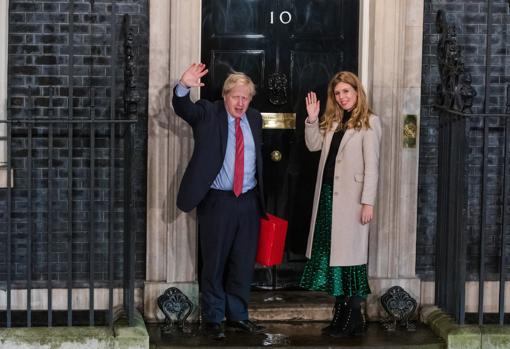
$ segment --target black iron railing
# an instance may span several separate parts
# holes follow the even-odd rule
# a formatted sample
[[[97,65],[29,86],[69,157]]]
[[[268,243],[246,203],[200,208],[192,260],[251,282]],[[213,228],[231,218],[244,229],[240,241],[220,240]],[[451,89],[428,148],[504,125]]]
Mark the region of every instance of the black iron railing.
[[[13,325],[12,291],[26,290],[26,327],[32,327],[32,290],[47,289],[47,326],[54,324],[53,294],[55,288],[67,288],[67,325],[77,324],[73,319],[73,292],[80,288],[89,287],[89,325],[96,325],[95,314],[98,310],[94,298],[94,292],[98,289],[108,289],[107,323],[112,326],[114,319],[114,288],[123,288],[123,304],[128,317],[132,323],[134,308],[134,253],[135,237],[130,227],[134,225],[130,212],[133,205],[131,193],[131,164],[130,157],[133,141],[131,128],[137,120],[83,120],[41,119],[33,118],[3,121],[7,124],[7,140],[8,154],[6,172],[15,174],[7,177],[7,187],[0,190],[6,192],[3,205],[7,209],[2,224],[2,234],[5,238],[5,261],[2,272],[5,277],[1,282],[5,293],[5,325],[9,327]],[[90,144],[87,157],[73,155],[72,147],[66,147],[68,161],[56,161],[57,156],[63,149],[54,145],[62,142],[63,137],[67,139],[66,145],[78,140]],[[27,141],[27,158],[13,161],[13,139],[19,138],[21,134]],[[85,181],[89,183],[89,188],[76,188],[76,173],[82,174],[85,167],[75,168],[72,163],[81,162],[88,157],[89,174]],[[87,255],[88,261],[74,259],[78,243],[82,257]],[[66,187],[61,188],[62,176],[57,179],[59,171],[67,175]],[[14,249],[14,239],[26,244],[26,249]],[[99,150],[94,145],[97,138],[108,145]],[[52,256],[58,251],[66,260],[55,260]],[[76,200],[77,191],[82,197],[85,190],[87,199]],[[95,183],[107,180],[108,186],[98,187]],[[42,160],[40,156],[33,157],[34,152],[48,154]],[[108,230],[96,226],[107,221]],[[98,241],[98,234],[106,232],[107,236]],[[17,270],[24,258],[23,272]],[[99,254],[106,264],[95,260]],[[26,223],[20,223],[23,210]],[[42,220],[46,221],[45,229],[41,232]],[[104,158],[105,148],[109,153],[109,159]],[[65,250],[56,249],[56,244],[63,246]],[[36,139],[39,146],[36,150],[33,145]],[[48,175],[38,176],[41,170]],[[20,210],[20,202],[27,204]],[[67,266],[66,271],[61,270],[63,264]],[[101,205],[96,204],[99,196],[101,201]],[[84,223],[84,217],[88,217],[88,223]],[[42,165],[41,161],[47,162],[47,166]],[[115,155],[119,149],[122,155]],[[40,143],[47,145],[41,149]],[[60,162],[64,166],[54,166]],[[72,204],[80,204],[78,209]],[[85,182],[82,176],[79,183]],[[68,196],[62,200],[63,193]],[[82,277],[86,272],[88,279]],[[19,306],[15,309],[19,314]]]
[[[499,305],[497,317],[500,324],[505,323],[505,288],[507,284],[510,253],[508,246],[510,239],[510,230],[508,226],[508,199],[510,195],[508,184],[509,175],[508,171],[510,134],[510,114],[468,114],[438,106],[440,114],[439,149],[438,225],[436,247],[436,304],[454,316],[463,325],[466,320],[466,281],[478,281],[478,310],[476,315],[478,324],[486,323],[487,314],[484,310],[484,287],[487,282],[499,282]]]
[[[467,185],[465,181],[465,176],[467,172],[466,163],[466,147],[467,143],[466,126],[467,116],[448,113],[444,110],[440,116],[438,158],[438,191],[436,255],[436,293],[435,298],[438,305],[450,313],[455,315],[458,320],[464,319],[464,309],[466,270],[466,248],[463,235],[465,230],[466,208],[465,196]]]
[[[112,2],[109,25],[111,29],[110,86],[102,88],[109,98],[109,106],[96,106],[96,92],[92,81],[88,87],[89,95],[88,116],[75,115],[74,74],[74,0],[69,0],[69,31],[67,91],[67,109],[66,114],[54,104],[56,87],[49,87],[45,116],[41,117],[32,95],[33,87],[27,85],[26,108],[9,105],[7,119],[0,122],[7,126],[4,140],[7,144],[6,187],[0,190],[0,296],[5,295],[5,306],[0,309],[0,326],[40,326],[42,321],[46,326],[83,324],[112,326],[118,313],[115,304],[122,304],[130,324],[133,324],[135,305],[135,235],[133,229],[136,217],[132,212],[135,205],[132,193],[133,156],[135,128],[138,117],[138,101],[135,58],[133,52],[133,33],[129,25],[129,17],[124,15],[124,80],[123,99],[117,92],[117,43],[117,6]],[[75,294],[84,290],[88,290],[88,314],[83,321],[83,309],[78,309],[73,302]],[[65,289],[67,296],[65,309],[55,307],[54,295],[57,289]],[[33,307],[33,292],[45,291],[47,304]],[[90,72],[93,68],[95,43],[92,22],[90,26]],[[96,295],[97,290],[107,290],[107,307],[97,305]],[[13,305],[13,292],[25,291],[25,302],[18,299]],[[121,290],[122,297],[114,298],[115,290]],[[90,0],[90,13],[94,14],[94,1]],[[46,313],[45,322],[40,319],[41,311]]]
[[[510,230],[508,222],[509,175],[508,171],[510,131],[509,97],[505,105],[491,105],[491,93],[493,14],[493,0],[488,0],[487,5],[487,16],[485,41],[485,80],[483,88],[483,105],[472,111],[477,92],[471,85],[472,79],[461,54],[461,46],[457,43],[456,25],[448,23],[446,13],[438,10],[436,23],[439,35],[437,55],[441,82],[437,87],[436,108],[439,112],[438,173],[439,177],[437,216],[438,221],[436,247],[436,303],[456,318],[459,323],[476,322],[481,325],[487,322],[505,324],[505,289],[507,285]],[[486,311],[485,294],[487,282],[499,283],[498,311]],[[466,303],[474,303],[473,298],[466,302],[466,292],[467,282],[478,283],[478,310],[466,313]],[[505,113],[492,113],[493,109]],[[507,94],[510,89],[507,85]]]

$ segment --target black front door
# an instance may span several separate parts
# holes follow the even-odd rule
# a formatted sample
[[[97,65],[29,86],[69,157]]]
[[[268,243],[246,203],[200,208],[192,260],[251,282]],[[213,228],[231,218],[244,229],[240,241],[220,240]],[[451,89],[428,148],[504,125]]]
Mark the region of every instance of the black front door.
[[[201,97],[213,100],[221,98],[221,91],[224,79],[232,71],[241,71],[249,75],[257,86],[257,93],[251,105],[265,114],[269,121],[264,131],[263,141],[265,194],[268,212],[289,220],[284,263],[276,268],[256,268],[255,286],[284,288],[296,287],[305,261],[304,253],[308,234],[319,153],[309,153],[304,143],[304,121],[306,114],[304,99],[307,92],[312,90],[317,92],[324,107],[327,83],[334,73],[341,70],[357,71],[358,53],[358,0],[202,0],[203,5],[202,48],[202,61],[209,67],[209,73],[203,81],[205,85],[201,91]],[[282,115],[295,118],[295,122],[278,123]]]

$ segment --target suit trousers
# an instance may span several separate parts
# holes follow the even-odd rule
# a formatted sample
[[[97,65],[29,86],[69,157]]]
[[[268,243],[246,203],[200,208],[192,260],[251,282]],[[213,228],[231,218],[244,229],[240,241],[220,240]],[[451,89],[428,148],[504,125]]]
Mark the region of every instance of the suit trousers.
[[[197,208],[197,213],[202,264],[200,279],[202,321],[207,322],[220,323],[224,318],[235,321],[248,319],[248,303],[258,242],[260,213],[257,194],[256,190],[251,190],[236,197],[232,191],[224,191],[211,189]]]

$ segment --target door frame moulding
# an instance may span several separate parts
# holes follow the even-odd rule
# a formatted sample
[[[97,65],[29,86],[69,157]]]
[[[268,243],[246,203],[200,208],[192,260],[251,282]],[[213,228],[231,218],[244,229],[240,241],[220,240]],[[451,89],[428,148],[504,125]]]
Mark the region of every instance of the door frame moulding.
[[[359,23],[358,46],[358,74],[361,81],[366,90],[369,100],[371,100],[370,92],[371,88],[373,72],[373,34],[374,0],[361,0],[359,10]]]
[[[8,24],[9,0],[1,1],[0,14],[0,121],[7,120],[7,101],[8,65]],[[5,167],[7,159],[7,142],[5,139],[7,127],[5,123],[0,123],[0,171],[3,171],[3,167]]]
[[[144,291],[144,306],[146,320],[156,320],[155,298],[167,287],[176,285],[187,289],[187,293],[196,303],[198,295],[195,265],[191,266],[196,260],[196,223],[194,215],[180,213],[175,206],[178,179],[182,174],[182,164],[191,154],[193,147],[190,134],[181,134],[186,129],[168,104],[173,87],[188,64],[199,61],[201,56],[201,15],[202,1],[160,0],[150,0],[151,47],[149,89],[149,141],[147,245],[147,278]],[[419,85],[409,85],[406,81],[418,74],[416,79],[420,79],[418,63],[412,61],[408,69],[403,72],[404,81],[396,79],[389,81],[381,80],[382,72],[392,76],[390,68],[375,53],[383,53],[389,57],[394,54],[405,63],[408,56],[402,57],[400,53],[409,54],[402,39],[413,33],[410,26],[398,27],[402,20],[411,21],[407,13],[417,18],[416,32],[423,25],[419,18],[423,0],[386,0],[397,9],[395,28],[389,38],[378,32],[385,6],[374,0],[359,0],[358,45],[358,74],[367,91],[367,97],[383,115],[385,137],[388,142],[401,131],[400,115],[404,108],[400,107],[400,100],[394,101],[388,97],[394,90],[403,95],[412,87],[419,92]],[[397,267],[391,251],[413,239],[417,235],[412,226],[398,232],[386,229],[384,225],[401,220],[402,216],[397,212],[387,211],[381,204],[376,223],[377,234],[389,239],[375,242],[373,252],[377,254],[372,262],[378,267],[371,280],[375,293],[385,291],[388,286],[403,285],[408,290],[415,290],[414,295],[420,298],[420,280],[410,273],[400,273],[404,259],[408,261],[414,259],[415,243]],[[401,150],[399,143],[386,144],[387,158],[393,160],[383,167],[386,183],[381,183],[380,199],[397,197],[400,192],[389,195],[390,187],[399,181],[389,175],[400,167],[394,164],[401,154],[410,154],[405,162],[406,170],[399,179],[407,180],[411,183],[403,194],[409,193],[414,201],[417,194],[407,170],[417,171],[417,163],[414,158],[418,148]],[[198,98],[197,89],[192,89],[192,99]],[[161,119],[168,124],[166,129],[162,127]],[[419,46],[418,42],[410,37],[409,41]],[[176,260],[187,261],[177,265]],[[388,40],[388,47],[382,45]],[[404,88],[400,84],[405,82]]]

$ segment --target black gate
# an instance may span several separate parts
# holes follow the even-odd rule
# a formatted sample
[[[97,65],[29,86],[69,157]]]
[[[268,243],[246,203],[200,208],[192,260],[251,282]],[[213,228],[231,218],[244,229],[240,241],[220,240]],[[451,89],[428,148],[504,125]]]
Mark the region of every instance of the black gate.
[[[436,108],[439,112],[439,181],[438,192],[436,258],[436,304],[455,317],[460,324],[468,322],[505,324],[505,289],[507,285],[510,251],[510,233],[508,203],[510,196],[508,167],[510,159],[510,118],[508,100],[505,113],[490,113],[488,108],[490,67],[492,8],[492,1],[488,1],[488,7],[486,72],[485,79],[485,103],[482,113],[472,113],[473,101],[476,93],[471,84],[471,76],[464,66],[457,40],[455,26],[447,23],[445,13],[438,11],[436,26],[439,30],[438,58],[441,83],[438,87]],[[497,314],[488,314],[484,310],[484,295],[487,282],[499,282],[499,308]],[[478,283],[478,312],[466,313],[466,286],[469,281]]]
[[[118,312],[114,305],[114,289],[123,289],[121,304],[131,325],[134,318],[135,262],[135,221],[132,182],[135,135],[134,127],[138,116],[138,98],[133,50],[134,34],[129,27],[130,19],[124,16],[124,77],[123,98],[119,98],[117,72],[119,67],[117,49],[118,39],[116,6],[112,3],[110,22],[112,48],[110,58],[111,78],[109,87],[94,88],[92,73],[90,83],[81,85],[88,86],[86,98],[90,101],[86,108],[78,108],[74,102],[79,94],[74,92],[76,81],[74,63],[74,0],[69,0],[69,37],[66,98],[57,98],[56,87],[46,88],[47,96],[33,95],[36,86],[27,86],[24,107],[12,104],[16,99],[11,97],[6,120],[6,136],[3,140],[7,145],[7,186],[0,190],[0,287],[5,293],[5,308],[0,310],[0,324],[7,326],[44,326],[88,324],[112,326]],[[78,311],[73,304],[73,294],[77,289],[88,290],[88,310]],[[54,308],[56,289],[66,289],[67,306],[64,310]],[[46,305],[32,310],[33,293],[46,290]],[[100,289],[107,290],[107,307],[99,309],[95,293]],[[25,292],[26,308],[20,308],[20,299],[13,305],[13,293]],[[94,69],[94,59],[106,59],[93,53],[93,42],[89,45],[90,69]],[[41,101],[46,101],[47,115],[39,115],[38,111]]]

